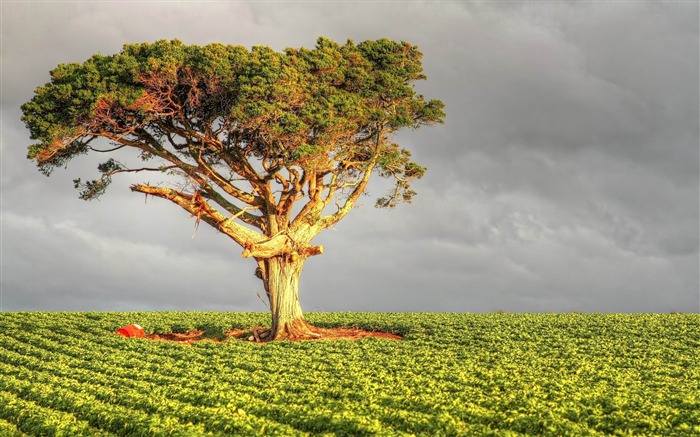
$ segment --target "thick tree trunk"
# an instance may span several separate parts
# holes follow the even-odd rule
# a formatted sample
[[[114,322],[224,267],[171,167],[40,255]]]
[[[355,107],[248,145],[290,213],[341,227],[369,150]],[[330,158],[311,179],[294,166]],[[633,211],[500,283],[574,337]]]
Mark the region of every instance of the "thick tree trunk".
[[[271,328],[265,331],[255,333],[255,337],[260,341],[267,341],[285,339],[317,338],[321,336],[304,319],[298,296],[298,290],[299,280],[303,265],[303,258],[282,255],[264,259],[259,261],[260,273],[261,278],[264,282],[270,305],[272,320]]]

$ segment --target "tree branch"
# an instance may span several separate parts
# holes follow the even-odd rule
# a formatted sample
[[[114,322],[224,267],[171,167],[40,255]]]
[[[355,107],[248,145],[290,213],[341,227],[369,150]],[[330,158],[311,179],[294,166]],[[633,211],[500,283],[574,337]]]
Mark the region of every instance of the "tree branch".
[[[202,220],[231,238],[244,248],[258,241],[262,241],[265,237],[261,234],[237,223],[224,216],[213,208],[196,193],[193,195],[189,195],[177,190],[169,188],[138,184],[131,186],[131,190],[135,192],[139,192],[169,200],[178,205],[198,218]]]
[[[356,201],[357,201],[364,191],[370,178],[376,164],[372,161],[367,168],[363,176],[343,205],[337,212],[331,215],[322,217],[319,220],[316,226],[318,228],[318,232],[333,225],[342,219],[352,208]]]

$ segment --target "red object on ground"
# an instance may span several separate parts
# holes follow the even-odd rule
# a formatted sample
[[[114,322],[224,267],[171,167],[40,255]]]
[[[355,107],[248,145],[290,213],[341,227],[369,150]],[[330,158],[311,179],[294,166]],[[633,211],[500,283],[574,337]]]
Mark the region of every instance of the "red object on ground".
[[[131,324],[133,325],[128,325],[120,328],[115,331],[118,334],[128,338],[132,337],[141,338],[145,336],[145,333],[142,327],[136,324]]]

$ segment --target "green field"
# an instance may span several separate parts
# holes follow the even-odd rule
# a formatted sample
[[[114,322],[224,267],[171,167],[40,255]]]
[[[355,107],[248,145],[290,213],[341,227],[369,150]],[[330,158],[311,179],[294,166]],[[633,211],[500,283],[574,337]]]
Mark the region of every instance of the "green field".
[[[307,319],[319,326],[354,326],[403,334],[405,340],[315,341],[258,344],[237,340],[222,343],[206,342],[186,345],[115,336],[114,329],[130,323],[140,323],[147,332],[185,331],[192,328],[221,329],[267,324],[267,313],[168,313],[0,313],[0,436],[109,435],[133,436],[262,435],[612,435],[700,435],[700,315],[468,314],[308,313]]]

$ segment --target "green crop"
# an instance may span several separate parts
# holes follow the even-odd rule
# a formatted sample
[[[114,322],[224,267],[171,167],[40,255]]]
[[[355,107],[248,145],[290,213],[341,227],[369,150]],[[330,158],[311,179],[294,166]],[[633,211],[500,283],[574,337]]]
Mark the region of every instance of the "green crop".
[[[700,316],[696,314],[641,315],[523,314],[308,313],[307,320],[320,327],[353,326],[402,334],[405,340],[320,341],[257,343],[235,340],[188,345],[122,337],[113,333],[118,327],[136,322],[149,333],[202,329],[215,339],[228,329],[267,324],[269,315],[257,313],[0,313],[0,436],[113,436],[284,435],[638,435],[700,435]]]

